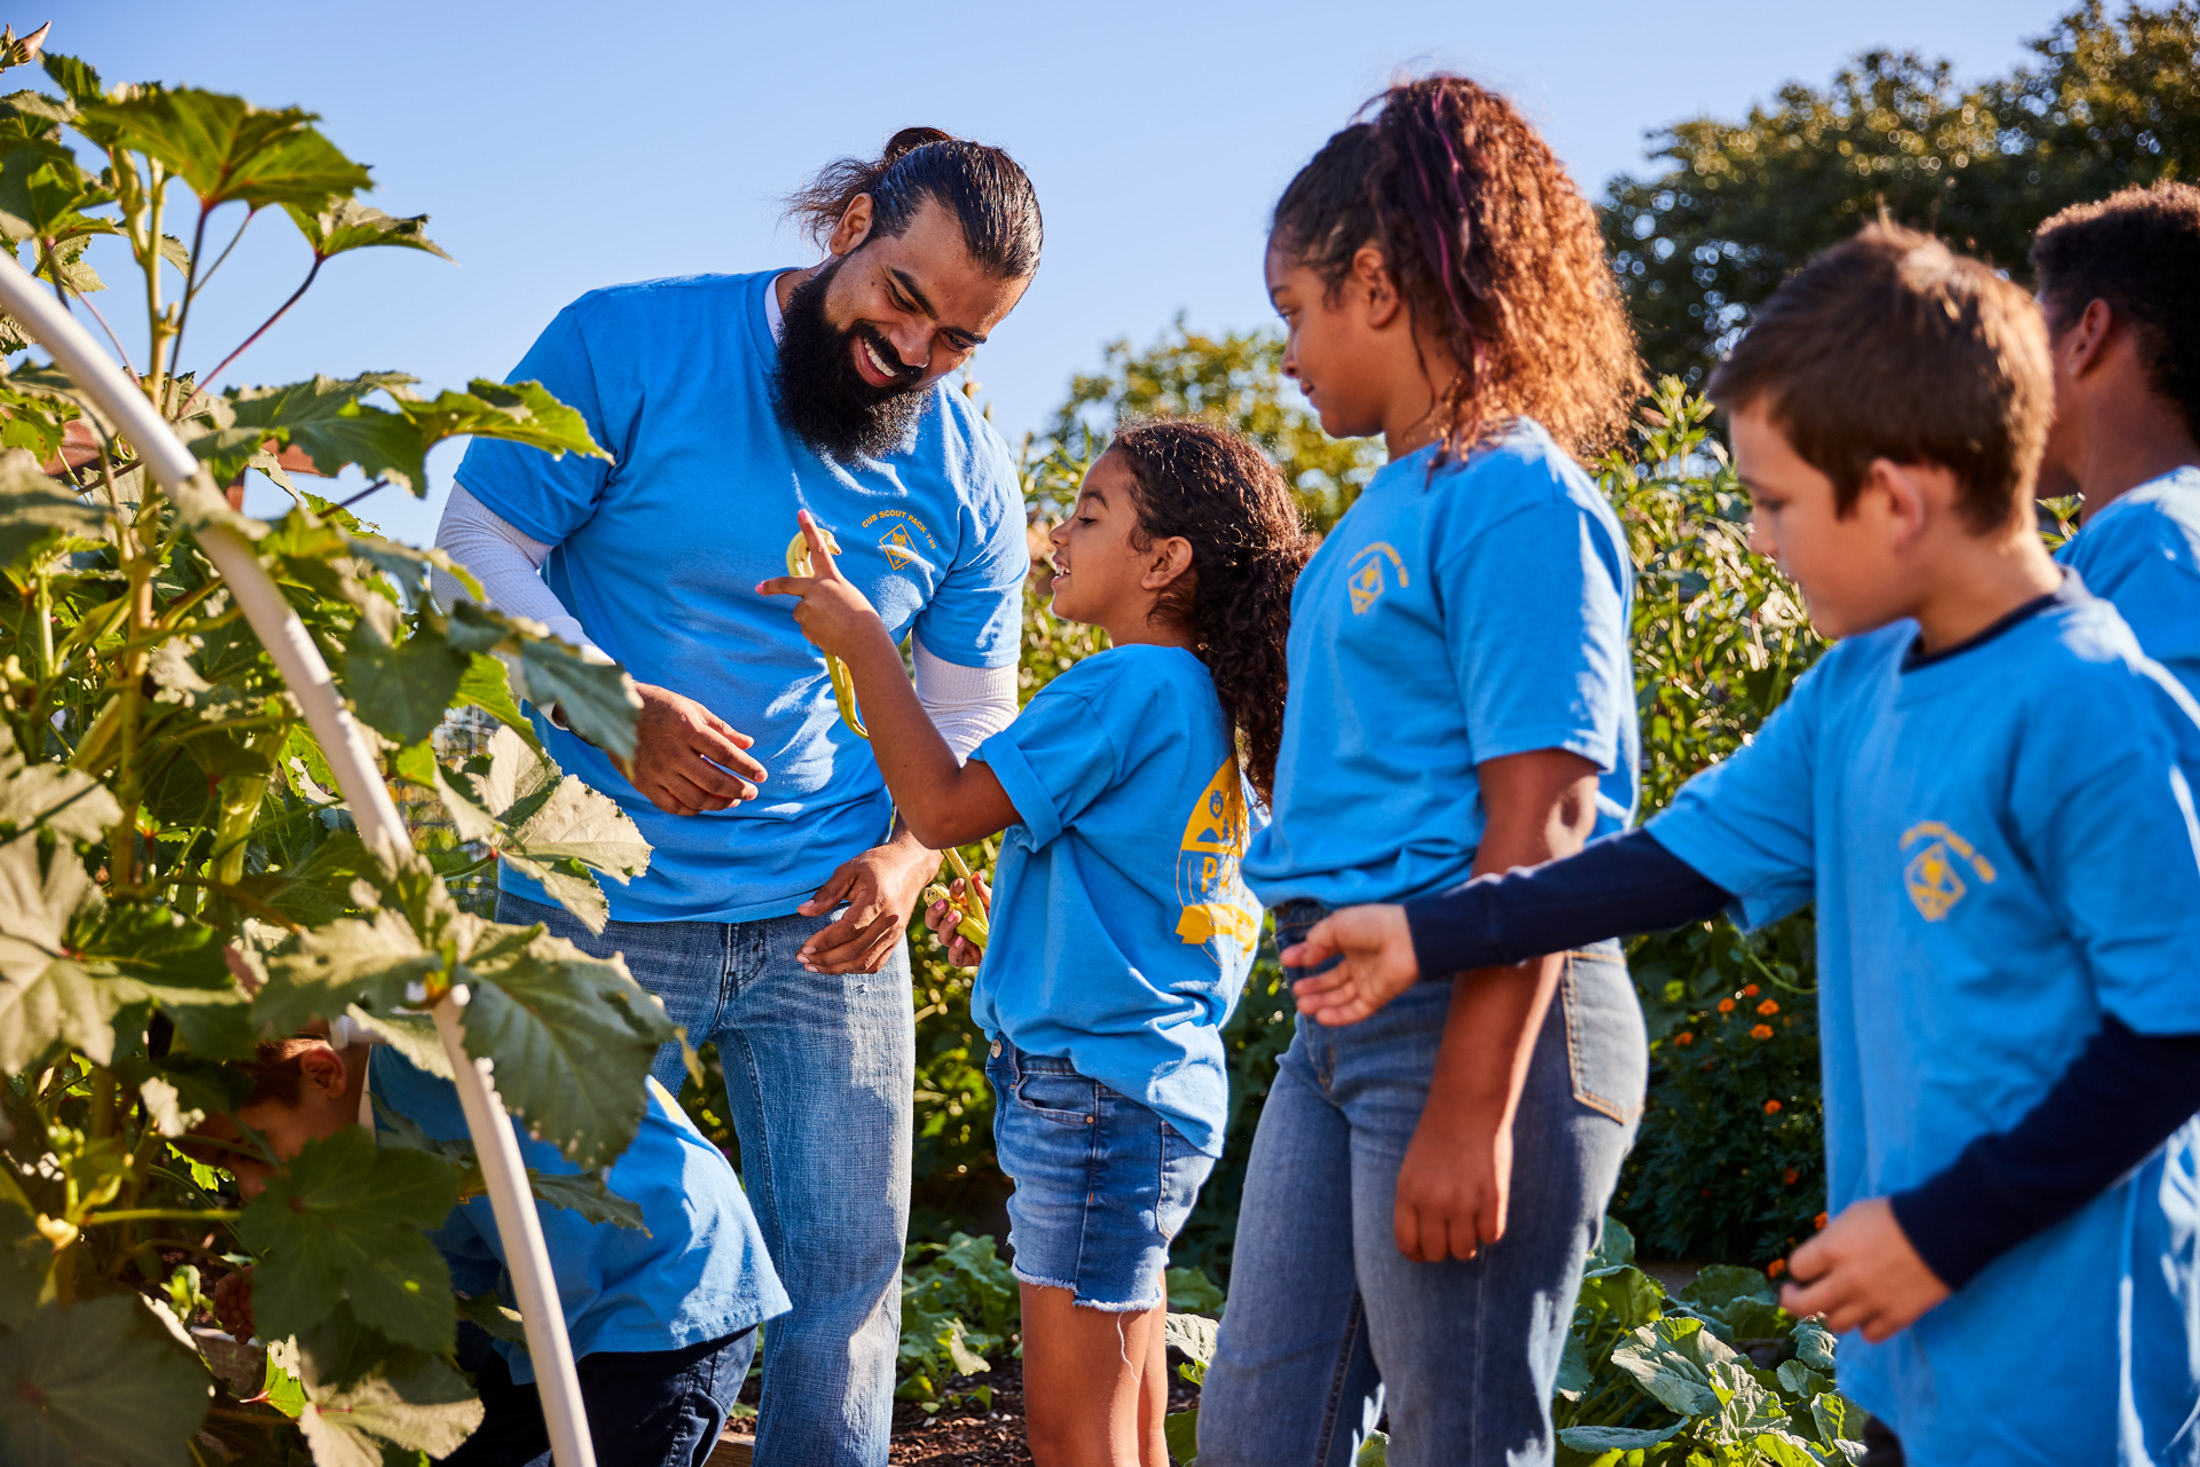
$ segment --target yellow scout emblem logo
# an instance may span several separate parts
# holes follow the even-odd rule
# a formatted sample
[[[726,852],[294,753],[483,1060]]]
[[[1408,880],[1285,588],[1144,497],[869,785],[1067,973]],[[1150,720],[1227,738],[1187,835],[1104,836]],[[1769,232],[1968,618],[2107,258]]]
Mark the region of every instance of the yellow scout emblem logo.
[[[912,539],[906,526],[897,525],[886,533],[878,542],[892,567],[897,570],[905,569],[918,559]]]
[[[876,531],[876,543],[887,559],[890,569],[899,572],[914,566],[930,569],[944,556],[937,539],[923,522],[906,511],[896,508],[875,512],[862,522],[866,531]]]
[[[1348,565],[1353,568],[1347,582],[1353,613],[1358,616],[1368,611],[1387,589],[1383,562],[1387,560],[1395,573],[1401,589],[1411,584],[1398,552],[1389,543],[1377,541],[1356,554]]]
[[[1992,864],[1951,828],[1938,821],[1924,821],[1910,828],[1901,838],[1902,850],[1917,849],[1904,868],[1905,887],[1913,903],[1927,921],[1940,921],[1970,890],[1962,872],[1966,866],[1981,884],[1992,884],[1998,876]]]
[[[1219,938],[1233,939],[1248,954],[1257,942],[1257,927],[1245,905],[1238,867],[1249,836],[1249,823],[1236,761],[1232,757],[1224,761],[1195,803],[1186,824],[1177,862],[1177,897],[1184,906],[1175,932],[1186,945],[1205,945]]]

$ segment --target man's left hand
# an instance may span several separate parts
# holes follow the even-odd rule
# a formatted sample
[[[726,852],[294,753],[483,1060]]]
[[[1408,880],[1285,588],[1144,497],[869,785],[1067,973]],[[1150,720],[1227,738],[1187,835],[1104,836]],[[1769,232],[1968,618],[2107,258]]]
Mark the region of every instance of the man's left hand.
[[[1788,1263],[1793,1282],[1781,1289],[1781,1305],[1797,1318],[1823,1314],[1827,1327],[1837,1334],[1861,1329],[1867,1342],[1879,1344],[1906,1328],[1949,1296],[1950,1289],[1933,1273],[1906,1237],[1886,1197],[1853,1202],[1820,1233],[1795,1250]]]
[[[937,870],[940,856],[901,835],[844,863],[812,898],[797,910],[807,916],[822,915],[845,903],[848,911],[805,943],[798,956],[804,968],[823,973],[878,972],[901,941],[922,890]]]

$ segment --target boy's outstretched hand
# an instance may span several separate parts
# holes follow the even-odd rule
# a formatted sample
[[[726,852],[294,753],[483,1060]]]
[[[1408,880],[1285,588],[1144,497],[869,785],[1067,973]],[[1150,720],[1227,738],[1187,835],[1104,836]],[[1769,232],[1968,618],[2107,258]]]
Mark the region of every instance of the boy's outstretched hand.
[[[822,531],[806,509],[798,513],[801,530],[809,545],[812,575],[807,577],[789,575],[766,580],[755,588],[760,596],[791,595],[802,598],[792,612],[802,633],[828,655],[848,659],[868,637],[891,639],[877,613],[860,590],[840,572]]]
[[[1329,1027],[1355,1023],[1373,1014],[1416,982],[1419,972],[1404,908],[1396,905],[1368,905],[1340,909],[1313,926],[1304,941],[1284,951],[1281,958],[1286,968],[1313,968],[1335,956],[1342,959],[1334,968],[1296,981],[1294,988],[1298,1011]]]
[[[1791,1256],[1788,1267],[1793,1281],[1781,1289],[1781,1305],[1797,1318],[1823,1314],[1827,1327],[1838,1334],[1861,1328],[1866,1340],[1877,1345],[1906,1328],[1949,1296],[1950,1290],[1924,1262],[1901,1229],[1888,1199],[1880,1196],[1852,1204]]]

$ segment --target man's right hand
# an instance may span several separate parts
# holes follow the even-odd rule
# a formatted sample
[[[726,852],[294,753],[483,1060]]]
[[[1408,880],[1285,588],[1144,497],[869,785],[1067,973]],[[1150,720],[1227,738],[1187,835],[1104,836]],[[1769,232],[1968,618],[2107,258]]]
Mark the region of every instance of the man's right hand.
[[[755,784],[767,778],[763,766],[745,752],[755,741],[738,732],[698,702],[661,686],[636,684],[641,703],[634,754],[630,760],[613,760],[639,791],[660,809],[677,816],[725,809],[757,796]]]

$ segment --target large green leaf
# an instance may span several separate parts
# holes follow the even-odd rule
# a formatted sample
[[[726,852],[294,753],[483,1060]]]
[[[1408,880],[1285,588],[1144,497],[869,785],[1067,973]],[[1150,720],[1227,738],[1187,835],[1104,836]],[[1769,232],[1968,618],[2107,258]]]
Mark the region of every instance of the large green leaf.
[[[92,538],[101,532],[106,511],[83,500],[40,472],[31,454],[16,447],[0,455],[0,567],[13,565],[32,549],[58,533]]]
[[[1565,1428],[1558,1433],[1561,1442],[1578,1451],[1589,1453],[1624,1452],[1638,1452],[1671,1439],[1687,1427],[1687,1421],[1680,1421],[1663,1428],[1630,1428],[1596,1425]]]
[[[542,624],[505,615],[473,602],[461,602],[450,611],[448,635],[452,645],[472,653],[497,653],[516,660],[518,676],[510,691],[541,708],[556,707],[573,733],[620,758],[632,755],[640,700],[630,677],[616,664],[592,660],[576,647],[550,635]]]
[[[452,258],[424,234],[428,216],[395,217],[346,197],[315,213],[292,204],[285,207],[318,258],[324,259],[353,249],[381,246],[404,247],[431,253],[447,260]]]
[[[198,416],[203,426],[188,444],[218,482],[227,482],[243,471],[268,441],[293,446],[308,454],[319,474],[333,476],[354,465],[371,478],[385,478],[413,492],[425,492],[425,446],[420,430],[408,417],[361,401],[372,393],[402,390],[412,379],[396,373],[370,373],[339,380],[318,375],[309,381],[268,387],[244,388],[205,401]]]
[[[379,1149],[365,1128],[349,1127],[329,1138],[310,1140],[246,1209],[237,1226],[241,1240],[267,1257],[254,1278],[254,1312],[263,1334],[273,1338],[308,1330],[344,1298],[360,1321],[396,1342],[433,1352],[453,1348],[455,1321],[448,1267],[422,1230],[440,1226],[458,1199],[456,1169],[431,1154],[404,1148]]]
[[[526,1172],[533,1196],[540,1202],[576,1212],[587,1222],[647,1231],[641,1208],[630,1200],[610,1191],[604,1174],[599,1172],[545,1173],[531,1167]],[[486,1184],[479,1157],[470,1139],[441,1139],[433,1137],[409,1117],[379,1104],[375,1106],[382,1144],[422,1150],[458,1168],[460,1201],[486,1195]]]
[[[400,400],[399,409],[418,426],[427,445],[460,435],[501,439],[540,448],[559,458],[568,452],[608,461],[612,456],[595,442],[582,414],[558,400],[537,381],[507,384],[476,378],[465,393],[445,389],[434,400]]]
[[[89,216],[84,212],[113,202],[113,193],[82,173],[70,151],[57,144],[29,144],[14,145],[0,163],[0,238],[51,242],[94,234],[116,233],[119,227],[110,219]]]
[[[427,740],[440,724],[470,665],[470,654],[454,649],[445,637],[424,622],[416,622],[409,636],[393,646],[367,617],[361,617],[346,645],[343,662],[345,687],[361,720],[407,746]]]
[[[345,1388],[318,1390],[310,1383],[299,1425],[311,1449],[315,1467],[385,1467],[384,1444],[437,1459],[451,1454],[479,1428],[485,1411],[464,1377],[434,1355],[408,1351],[379,1373]]]
[[[96,957],[111,974],[122,1001],[133,1002],[150,997],[173,1023],[191,1054],[209,1060],[249,1060],[255,1052],[255,1035],[250,1016],[250,997],[237,982],[224,956],[225,939],[216,929],[160,906],[134,903],[113,906],[87,945],[87,957]]]
[[[189,1441],[205,1414],[212,1389],[207,1369],[176,1329],[136,1295],[107,1295],[66,1308],[50,1303],[40,1308],[22,1329],[0,1333],[0,1461],[21,1467],[190,1467]]]
[[[0,844],[0,1071],[17,1073],[45,1055],[57,1042],[66,1042],[102,1064],[112,1055],[111,1017],[134,995],[79,959],[69,939],[71,926],[98,909],[100,895],[72,850],[65,845],[43,858],[35,834],[25,834]]]
[[[616,804],[572,775],[560,777],[557,768],[507,726],[491,737],[484,755],[469,761],[466,773],[455,782],[437,765],[432,767],[432,779],[461,839],[488,843],[493,852],[536,880],[592,932],[602,933],[609,916],[608,904],[591,871],[623,883],[646,870],[652,852],[631,820]]]
[[[479,707],[510,729],[532,748],[540,753],[541,745],[530,721],[520,708],[510,689],[509,678],[503,663],[490,653],[474,652],[455,698],[459,705]]]
[[[96,779],[86,773],[55,763],[30,764],[25,760],[10,731],[0,724],[0,832],[11,835],[39,826],[67,839],[87,844],[99,841],[122,815],[117,801]]]
[[[255,997],[252,1018],[261,1029],[292,1033],[309,1020],[341,1014],[355,1001],[380,1014],[406,1005],[408,996],[441,974],[446,964],[442,955],[424,946],[403,913],[385,907],[368,918],[343,918],[307,933],[268,958],[269,980]]]
[[[551,1142],[583,1169],[607,1168],[633,1139],[648,1104],[644,1082],[659,1046],[678,1036],[660,1001],[636,984],[619,957],[599,961],[540,929],[492,928],[462,965],[473,992],[462,1018],[468,1054],[494,1061],[494,1081],[507,1106],[536,1135]]]
[[[367,170],[349,160],[310,125],[317,116],[301,109],[265,110],[236,97],[192,89],[149,88],[119,99],[81,104],[81,121],[101,129],[121,146],[142,152],[172,168],[207,206],[238,200],[255,209],[272,204],[294,205],[316,212],[371,185]]]
[[[1670,1409],[1690,1418],[1718,1415],[1724,1403],[1712,1387],[1712,1367],[1741,1359],[1698,1320],[1667,1316],[1636,1329],[1612,1354],[1612,1361],[1633,1376],[1651,1396]]]

